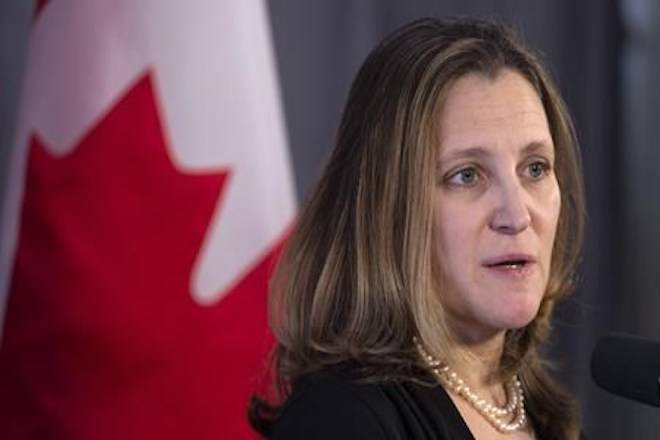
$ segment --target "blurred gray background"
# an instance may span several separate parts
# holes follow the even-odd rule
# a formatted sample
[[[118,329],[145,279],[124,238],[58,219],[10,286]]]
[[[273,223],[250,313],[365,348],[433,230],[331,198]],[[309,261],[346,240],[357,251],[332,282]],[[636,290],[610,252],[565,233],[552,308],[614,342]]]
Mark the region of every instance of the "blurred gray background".
[[[660,176],[655,166],[660,164],[660,122],[657,109],[660,97],[660,2],[652,0],[557,0],[553,1],[421,0],[405,1],[385,0],[275,0],[268,2],[298,194],[301,200],[314,182],[333,143],[334,134],[350,82],[369,50],[385,35],[403,23],[422,16],[469,15],[496,18],[515,26],[531,46],[541,51],[554,74],[575,119],[582,150],[588,200],[587,238],[579,290],[573,298],[558,310],[551,350],[557,361],[559,376],[580,398],[587,436],[591,439],[660,439],[660,409],[625,400],[596,389],[589,376],[589,358],[595,341],[607,332],[622,331],[660,340],[660,189],[654,178]],[[7,172],[7,159],[13,134],[27,39],[32,13],[32,1],[6,0],[0,3],[0,199]]]

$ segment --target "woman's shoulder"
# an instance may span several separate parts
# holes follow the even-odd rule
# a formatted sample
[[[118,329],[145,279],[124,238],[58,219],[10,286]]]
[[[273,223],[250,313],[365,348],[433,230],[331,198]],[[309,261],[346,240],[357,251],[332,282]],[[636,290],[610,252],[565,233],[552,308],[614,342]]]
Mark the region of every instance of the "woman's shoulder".
[[[400,428],[396,425],[397,415],[396,409],[388,399],[386,391],[387,385],[383,383],[364,382],[354,370],[342,365],[321,370],[308,375],[301,379],[281,409],[271,439],[316,438],[320,439],[353,438],[394,439],[403,437],[395,435]]]
[[[440,387],[430,387],[411,381],[385,381],[367,380],[354,368],[338,366],[313,373],[302,379],[282,407],[271,438],[276,440],[305,438],[326,439],[407,439],[411,438],[432,440],[472,438],[449,398]]]

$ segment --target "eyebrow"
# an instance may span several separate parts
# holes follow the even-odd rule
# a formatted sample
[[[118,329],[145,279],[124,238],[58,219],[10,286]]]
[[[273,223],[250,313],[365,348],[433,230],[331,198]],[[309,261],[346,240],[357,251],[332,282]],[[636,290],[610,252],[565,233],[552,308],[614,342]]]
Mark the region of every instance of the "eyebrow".
[[[530,153],[547,148],[552,151],[554,151],[554,147],[552,143],[549,144],[545,141],[533,141],[527,145],[523,148],[522,153]]]
[[[486,157],[492,154],[483,147],[479,146],[476,146],[456,151],[443,156],[441,152],[439,158],[440,162],[452,159],[473,158],[481,158]],[[549,144],[545,141],[532,141],[521,150],[521,154],[528,154],[547,148],[553,151],[552,144]]]

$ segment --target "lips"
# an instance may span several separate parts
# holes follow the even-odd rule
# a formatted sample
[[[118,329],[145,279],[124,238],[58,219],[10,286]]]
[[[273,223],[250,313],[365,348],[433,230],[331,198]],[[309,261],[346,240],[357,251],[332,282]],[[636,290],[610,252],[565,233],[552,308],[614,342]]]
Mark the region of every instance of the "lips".
[[[502,255],[487,259],[481,264],[486,268],[491,269],[499,273],[520,276],[525,276],[530,274],[536,262],[535,258],[528,254],[523,254],[510,254]]]
[[[491,258],[485,260],[482,264],[487,267],[504,266],[522,266],[531,263],[535,263],[535,258],[528,254],[510,254],[502,255]]]

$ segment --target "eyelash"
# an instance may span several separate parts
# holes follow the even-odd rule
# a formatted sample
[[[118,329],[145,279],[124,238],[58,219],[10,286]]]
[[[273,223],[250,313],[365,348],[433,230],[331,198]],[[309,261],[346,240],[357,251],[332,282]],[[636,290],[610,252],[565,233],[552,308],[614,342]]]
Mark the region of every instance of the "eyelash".
[[[478,181],[483,179],[482,173],[474,166],[467,166],[455,171],[450,173],[444,180],[449,186],[454,187],[471,187],[477,185]],[[456,179],[460,178],[462,174],[467,172],[472,172],[475,180],[472,182],[467,183],[459,181],[456,181]]]
[[[541,175],[538,177],[532,177],[533,180],[540,180],[540,179],[548,174],[550,170],[550,166],[547,162],[540,160],[536,160],[525,167],[529,170],[532,166],[539,165],[540,165],[541,169]]]
[[[473,187],[485,178],[483,173],[478,166],[470,165],[449,173],[443,180],[447,185],[452,187],[467,188]],[[529,171],[531,167],[537,166],[541,166],[541,173],[537,177],[529,175],[528,178],[534,182],[539,181],[544,177],[548,175],[551,170],[551,166],[546,160],[535,160],[526,165],[525,169]],[[474,173],[472,181],[467,183],[463,182],[455,182],[452,180],[459,178],[462,174],[468,172]]]

